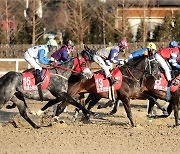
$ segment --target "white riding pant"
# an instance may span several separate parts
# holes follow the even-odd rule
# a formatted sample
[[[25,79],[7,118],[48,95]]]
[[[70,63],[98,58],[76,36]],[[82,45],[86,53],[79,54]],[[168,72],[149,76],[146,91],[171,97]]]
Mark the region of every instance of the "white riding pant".
[[[94,55],[93,59],[98,65],[99,63],[99,66],[103,69],[104,69],[106,77],[106,78],[111,76],[110,71],[112,68],[112,63],[108,60],[106,60],[106,62],[99,56],[98,55]]]
[[[38,62],[38,59],[36,59],[30,56],[28,52],[25,52],[24,55],[25,60],[36,70],[36,69],[41,70],[42,70],[42,68]]]
[[[160,55],[156,53],[155,56],[156,59],[164,70],[165,72],[166,77],[168,81],[171,81],[172,77],[171,76],[171,71],[167,63]]]

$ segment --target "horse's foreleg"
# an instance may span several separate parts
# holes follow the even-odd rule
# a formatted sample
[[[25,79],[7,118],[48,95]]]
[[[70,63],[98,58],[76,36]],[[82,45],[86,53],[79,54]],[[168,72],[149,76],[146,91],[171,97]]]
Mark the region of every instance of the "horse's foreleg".
[[[175,103],[174,108],[174,113],[175,121],[175,125],[178,126],[180,124],[178,123],[179,117],[179,104],[177,103]]]
[[[131,113],[130,100],[128,99],[123,100],[122,98],[122,102],[126,112],[127,116],[129,119],[131,123],[132,127],[136,127],[135,126],[133,119],[132,112]]]
[[[178,126],[180,124],[178,123],[179,117],[179,112],[180,98],[179,96],[180,90],[178,91],[177,91],[173,94],[170,104],[173,104],[174,106],[174,112],[175,122],[175,126]]]
[[[81,109],[84,115],[87,119],[89,118],[88,114],[92,113],[86,109],[84,108],[86,107],[84,107],[79,103],[73,99],[70,95],[64,92],[63,94],[62,92],[62,97],[68,102],[72,105],[73,105],[78,108]]]
[[[63,102],[65,101],[62,102],[58,104],[56,112],[55,111],[55,116],[59,116],[64,110],[66,107],[67,106],[70,104],[67,102]]]
[[[32,111],[34,112],[30,112],[34,115],[40,116],[43,112],[44,113],[45,110],[51,106],[59,102],[59,100],[58,99],[54,99],[49,101],[47,101],[49,102],[45,104],[41,109],[36,112]]]

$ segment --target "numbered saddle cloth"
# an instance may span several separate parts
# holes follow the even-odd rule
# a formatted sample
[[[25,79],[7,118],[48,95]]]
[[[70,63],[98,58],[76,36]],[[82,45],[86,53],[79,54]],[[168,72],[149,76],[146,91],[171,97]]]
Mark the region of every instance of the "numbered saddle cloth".
[[[35,78],[33,72],[24,72],[22,73],[23,81],[22,79],[23,85],[23,89],[26,91],[32,91],[37,90],[37,85],[35,85]],[[41,84],[41,86],[42,90],[47,88],[48,85],[50,80],[50,71],[49,73],[48,69],[43,69],[43,72],[41,77],[43,81]]]
[[[105,74],[99,73],[95,73],[93,74],[94,76],[96,86],[97,92],[97,93],[106,92],[110,91],[109,90],[109,85],[110,87],[109,81],[105,76]],[[111,72],[112,77],[117,81],[113,86],[114,86],[114,90],[120,89],[120,88],[122,84],[122,75],[121,71],[117,68],[114,68]]]

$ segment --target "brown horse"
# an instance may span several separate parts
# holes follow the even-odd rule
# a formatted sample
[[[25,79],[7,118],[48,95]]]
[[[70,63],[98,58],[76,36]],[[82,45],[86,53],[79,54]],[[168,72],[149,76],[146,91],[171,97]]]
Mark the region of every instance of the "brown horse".
[[[128,117],[130,121],[132,126],[135,126],[132,115],[131,110],[130,103],[130,99],[148,99],[151,101],[149,102],[157,103],[155,99],[147,92],[149,92],[144,83],[145,83],[147,77],[152,76],[154,80],[154,75],[153,71],[151,76],[149,72],[150,68],[156,72],[158,71],[148,65],[152,62],[152,60],[150,61],[149,62],[147,58],[143,58],[132,62],[123,66],[119,68],[123,74],[122,85],[120,89],[116,90],[114,95],[115,99],[115,103],[116,105],[119,100],[121,100],[123,104]],[[108,92],[98,93],[97,95],[97,92],[94,78],[88,79],[81,79],[77,82],[73,82],[75,77],[71,77],[72,81],[70,82],[69,80],[69,85],[68,92],[71,96],[75,96],[81,99],[84,93],[84,90],[89,93],[93,94],[97,98],[109,98],[108,96]],[[60,104],[60,109],[64,108],[69,103],[65,102],[64,102]],[[41,109],[43,111],[45,110],[47,106]],[[159,67],[153,66],[157,69]],[[146,81],[147,86],[149,85]],[[171,112],[169,109],[169,113]]]
[[[154,83],[159,77],[159,64],[154,60],[156,59],[150,59],[150,57],[148,58],[144,58],[130,62],[124,66],[120,67],[120,69],[123,75],[123,79],[122,85],[120,89],[115,91],[115,100],[116,98],[115,105],[116,103],[115,108],[117,107],[118,101],[119,100],[121,100],[123,104],[126,111],[128,117],[133,127],[134,125],[130,105],[130,99],[149,99],[150,101],[150,108],[148,112],[150,112],[151,107],[155,104],[157,104],[160,109],[164,111],[164,110],[156,101],[157,99],[166,100],[166,93],[165,91],[155,90],[154,87]],[[74,84],[71,83],[69,87],[68,92],[72,94],[73,95],[78,94],[80,99],[81,98],[83,93],[77,93],[81,91],[81,90],[85,90],[95,96],[96,96],[97,101],[101,98],[108,98],[108,93],[106,92],[97,94],[96,89],[94,78],[87,80],[83,79],[73,87]],[[168,115],[172,112],[173,106],[174,108],[175,124],[177,127],[178,123],[178,110],[180,101],[179,98],[180,91],[179,88],[176,92],[172,93],[170,101],[169,100],[170,104],[167,109]],[[90,109],[92,104],[93,105],[94,105],[93,101],[90,102],[93,103],[87,108]],[[62,107],[65,104],[61,104]]]

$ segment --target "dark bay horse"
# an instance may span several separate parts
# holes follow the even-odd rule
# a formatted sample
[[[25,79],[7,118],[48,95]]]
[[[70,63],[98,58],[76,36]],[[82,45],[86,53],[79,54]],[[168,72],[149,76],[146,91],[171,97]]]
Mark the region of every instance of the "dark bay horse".
[[[36,100],[40,100],[40,96],[39,95],[38,90],[28,91],[24,90],[23,87],[23,81],[22,83],[23,78],[22,73],[14,72],[9,72],[5,74],[5,75],[0,78],[0,88],[1,86],[0,93],[0,110],[8,101],[12,101],[17,106],[21,116],[33,127],[36,128],[40,128],[28,117],[26,109],[27,109],[27,105],[24,98]],[[48,103],[52,105],[61,101],[66,101],[75,106],[78,108],[82,109],[82,110],[84,114],[88,119],[88,115],[90,112],[77,102],[67,93],[68,85],[68,79],[71,75],[73,71],[72,70],[74,66],[74,58],[70,59],[72,60],[66,62],[60,67],[53,68],[49,68],[48,71],[50,72],[50,76],[49,83],[46,89],[42,90],[43,96],[43,101],[48,101]]]
[[[157,60],[153,59],[143,57],[143,58],[138,59],[132,61],[125,65],[120,67],[119,69],[120,69],[123,75],[122,84],[121,88],[115,91],[115,97],[116,101],[115,104],[117,104],[119,99],[120,100],[121,100],[132,126],[135,126],[132,115],[131,110],[130,103],[130,99],[149,99],[152,106],[156,103],[160,109],[164,110],[156,101],[156,99],[166,100],[166,92],[164,91],[155,90],[154,87],[154,83],[159,77],[159,64],[155,61]],[[97,94],[94,78],[90,79],[83,79],[79,82],[75,84],[77,86],[69,86],[69,90],[68,90],[71,94],[78,95],[81,97],[81,90],[86,90],[87,92],[92,94],[97,100],[101,98],[108,98],[108,93],[106,92]],[[170,104],[167,109],[169,116],[172,111],[173,106],[174,107],[175,125],[178,125],[178,106],[180,102],[179,97],[179,89],[174,93],[172,93]],[[61,104],[61,106],[65,105],[66,104]],[[90,109],[91,107],[87,108]]]

